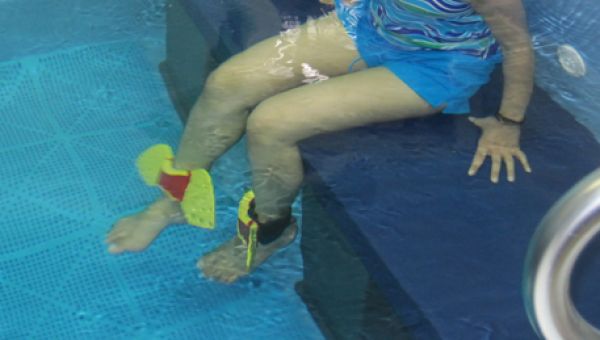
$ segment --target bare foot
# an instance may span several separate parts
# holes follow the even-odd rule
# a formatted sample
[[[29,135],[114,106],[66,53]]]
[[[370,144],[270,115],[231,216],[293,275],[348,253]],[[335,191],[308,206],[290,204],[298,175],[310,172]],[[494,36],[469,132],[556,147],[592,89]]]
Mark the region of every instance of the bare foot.
[[[206,276],[225,283],[231,283],[250,272],[246,268],[246,247],[239,238],[236,236],[203,257],[198,261],[197,266]],[[290,244],[295,239],[297,232],[297,224],[295,223],[286,228],[281,236],[273,242],[266,245],[258,245],[255,256],[252,271],[278,250]]]
[[[161,198],[151,205],[145,210],[135,215],[128,216],[118,221],[108,235],[105,242],[109,244],[108,251],[113,254],[118,254],[127,251],[143,251],[153,241],[162,230],[170,224],[177,223],[184,223],[185,219],[179,207],[179,203],[166,198]]]

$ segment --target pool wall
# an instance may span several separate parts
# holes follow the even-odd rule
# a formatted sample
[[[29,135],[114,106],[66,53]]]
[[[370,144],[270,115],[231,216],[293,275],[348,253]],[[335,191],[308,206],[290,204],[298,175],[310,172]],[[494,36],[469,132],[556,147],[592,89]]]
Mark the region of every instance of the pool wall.
[[[600,109],[600,48],[597,37],[600,30],[600,2],[593,0],[574,0],[568,1],[546,0],[525,0],[530,30],[537,57],[536,78],[537,84],[548,92],[552,98],[574,115],[577,120],[593,132],[596,138],[600,141],[600,120],[598,116]],[[586,64],[587,74],[582,77],[573,77],[564,70],[558,60],[557,51],[560,45],[572,45],[581,55]]]
[[[44,53],[83,44],[121,40],[150,35],[160,39],[164,38],[166,0],[131,0],[119,2],[99,2],[91,0],[71,0],[56,2],[41,0],[20,1],[16,0],[1,0],[0,5],[0,39],[3,43],[0,52],[0,61],[10,60],[29,55]],[[529,24],[537,56],[537,66],[536,79],[538,84],[588,128],[600,139],[600,119],[596,116],[600,109],[600,97],[596,96],[600,89],[600,45],[596,40],[600,27],[600,3],[594,0],[559,1],[555,0],[525,0]],[[563,70],[557,58],[557,48],[565,44],[571,45],[580,52],[587,66],[587,74],[580,78],[573,77]],[[255,22],[272,21],[274,15],[268,11],[252,13]],[[150,47],[154,60],[161,61],[163,45],[155,42],[154,47]],[[224,2],[214,2],[222,7]],[[152,42],[146,40],[147,46],[151,46]]]

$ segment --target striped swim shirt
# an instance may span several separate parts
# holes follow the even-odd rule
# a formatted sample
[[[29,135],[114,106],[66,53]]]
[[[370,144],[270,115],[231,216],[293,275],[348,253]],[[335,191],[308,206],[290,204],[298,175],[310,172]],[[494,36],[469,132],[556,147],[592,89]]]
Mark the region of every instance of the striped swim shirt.
[[[368,7],[373,26],[381,36],[391,44],[404,50],[412,51],[435,50],[454,51],[485,58],[496,53],[499,49],[499,45],[482,16],[476,13],[468,1],[460,0],[370,0]]]

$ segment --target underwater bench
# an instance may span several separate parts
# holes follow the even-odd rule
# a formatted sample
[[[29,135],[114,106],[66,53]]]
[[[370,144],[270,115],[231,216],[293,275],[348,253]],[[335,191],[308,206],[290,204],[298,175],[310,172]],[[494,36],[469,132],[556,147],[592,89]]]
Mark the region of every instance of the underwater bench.
[[[302,243],[305,273],[302,291],[319,310],[330,311],[322,317],[329,324],[355,325],[359,314],[364,323],[354,329],[385,339],[385,334],[405,334],[397,338],[424,339],[536,339],[524,309],[521,289],[525,257],[530,239],[540,221],[552,205],[573,185],[600,165],[600,147],[589,131],[579,124],[541,89],[536,88],[522,133],[522,146],[533,166],[533,174],[526,174],[519,167],[516,182],[510,185],[503,176],[499,184],[491,184],[489,160],[475,177],[466,175],[478,141],[479,131],[466,118],[441,115],[429,118],[361,128],[313,138],[302,143],[302,150],[306,165],[309,191],[305,195]],[[574,298],[583,315],[596,325],[600,325],[600,301],[595,283],[600,282],[600,240],[596,240],[580,262],[574,282]],[[502,75],[497,69],[491,82],[472,99],[473,114],[482,116],[496,111],[499,105]],[[375,284],[393,306],[393,313],[373,312],[373,305],[382,299],[372,290]],[[361,280],[365,293],[359,298],[347,294],[354,288],[340,288]],[[393,330],[384,322],[393,318],[404,330]],[[354,256],[359,258],[366,271],[357,273]],[[352,308],[363,299],[362,313]],[[377,320],[378,330],[368,329]],[[335,310],[351,315],[334,314]]]
[[[336,339],[536,339],[523,308],[521,289],[524,260],[530,238],[541,219],[555,201],[580,179],[600,165],[600,146],[588,131],[563,110],[543,91],[536,88],[522,133],[522,145],[535,172],[526,175],[519,167],[515,184],[489,182],[490,167],[488,162],[474,178],[466,175],[480,132],[462,116],[439,115],[429,118],[365,127],[317,137],[303,142],[301,147],[306,169],[306,180],[303,193],[302,248],[305,278],[296,287],[325,335]],[[173,100],[183,119],[202,89],[203,80],[217,64],[257,40],[277,33],[282,21],[319,14],[318,1],[277,1],[276,11],[254,11],[243,1],[170,0],[168,11],[167,60],[160,66]],[[575,301],[582,314],[598,326],[600,319],[600,298],[593,283],[600,282],[600,257],[592,249],[579,266],[574,284]],[[502,77],[498,69],[492,81],[472,99],[473,115],[493,114],[499,105]],[[265,0],[253,0],[252,4],[269,3]],[[593,245],[600,250],[600,241]]]

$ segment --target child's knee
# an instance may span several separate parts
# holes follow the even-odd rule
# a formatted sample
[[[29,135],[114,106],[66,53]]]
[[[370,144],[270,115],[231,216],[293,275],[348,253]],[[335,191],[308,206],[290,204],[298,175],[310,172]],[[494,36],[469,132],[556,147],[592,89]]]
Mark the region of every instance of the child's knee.
[[[247,122],[246,132],[251,143],[275,143],[294,144],[298,141],[296,137],[297,133],[293,123],[287,121],[284,117],[289,116],[281,111],[292,109],[287,105],[283,105],[278,99],[272,98],[261,102],[250,115]]]
[[[204,90],[214,96],[225,96],[230,99],[237,98],[248,98],[248,100],[255,100],[266,94],[271,94],[273,85],[273,81],[264,69],[260,67],[247,65],[242,63],[230,62],[226,62],[211,73],[207,79]]]
[[[243,88],[244,84],[238,80],[236,80],[236,73],[233,68],[227,65],[228,64],[223,64],[216,69],[212,72],[210,74],[207,79],[204,87],[204,91],[208,91],[211,95],[224,94],[226,95],[231,94],[232,91],[236,91]]]

